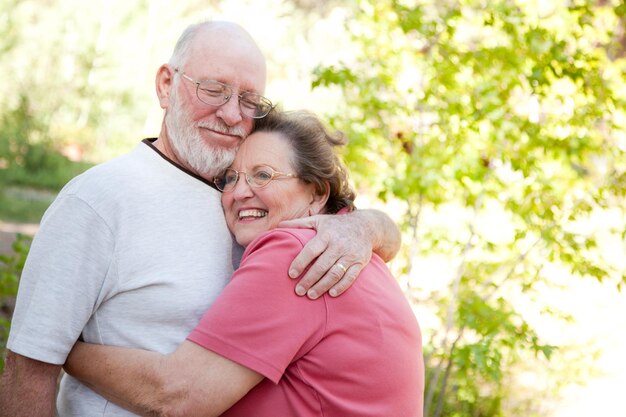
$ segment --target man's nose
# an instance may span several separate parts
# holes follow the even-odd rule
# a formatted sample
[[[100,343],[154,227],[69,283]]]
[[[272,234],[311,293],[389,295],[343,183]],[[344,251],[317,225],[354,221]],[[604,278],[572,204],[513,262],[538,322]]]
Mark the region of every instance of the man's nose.
[[[237,95],[233,94],[226,103],[223,104],[218,110],[216,114],[224,121],[224,123],[230,127],[234,126],[242,121],[243,117],[241,111],[239,103],[239,98]]]

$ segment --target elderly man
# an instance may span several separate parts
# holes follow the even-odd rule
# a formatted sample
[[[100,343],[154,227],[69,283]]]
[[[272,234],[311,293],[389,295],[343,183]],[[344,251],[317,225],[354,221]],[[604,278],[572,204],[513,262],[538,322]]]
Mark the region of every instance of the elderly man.
[[[226,284],[241,253],[227,229],[218,193],[210,180],[230,164],[242,139],[251,132],[255,118],[263,118],[271,108],[271,102],[263,96],[266,75],[264,55],[246,31],[231,22],[210,22],[191,26],[181,35],[169,63],[158,68],[155,91],[165,113],[159,138],[143,140],[131,153],[95,167],[74,179],[65,187],[43,217],[23,273],[9,341],[5,372],[0,383],[0,416],[54,416],[58,374],[72,346],[80,338],[93,343],[143,348],[167,354],[184,339]],[[295,287],[296,293],[314,298],[332,287],[331,295],[339,295],[356,277],[371,255],[371,247],[385,259],[392,257],[400,244],[396,227],[384,214],[364,209],[337,219],[331,216],[310,218],[305,224],[319,226],[318,238],[311,242],[292,264],[291,277],[298,277],[310,261],[317,260]],[[127,416],[132,414],[105,400],[68,375],[62,375],[56,406],[60,416]]]

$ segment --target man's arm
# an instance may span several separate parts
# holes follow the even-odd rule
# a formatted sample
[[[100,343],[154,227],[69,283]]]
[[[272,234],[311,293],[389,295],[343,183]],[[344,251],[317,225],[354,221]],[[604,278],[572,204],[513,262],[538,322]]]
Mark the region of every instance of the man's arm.
[[[81,343],[77,343],[72,350],[65,365],[66,371],[109,400],[139,415],[154,416],[218,416],[234,404],[263,379],[262,375],[201,347],[191,341],[185,341],[173,354],[165,355],[144,350]]]
[[[281,222],[279,227],[292,227],[313,228],[317,230],[317,236],[309,242],[291,264],[289,275],[293,278],[299,277],[309,264],[313,263],[296,287],[296,293],[313,299],[317,298],[330,289],[329,294],[336,297],[344,292],[354,281],[365,265],[369,262],[372,251],[378,255],[386,262],[392,259],[400,249],[401,241],[400,231],[393,221],[384,213],[377,210],[367,209],[365,210],[356,210],[350,213],[341,215],[321,215]]]
[[[31,359],[8,350],[6,358],[4,373],[0,379],[0,416],[23,417],[39,416],[44,417],[53,417],[55,413],[55,403],[57,380],[61,369],[61,365],[55,365]]]

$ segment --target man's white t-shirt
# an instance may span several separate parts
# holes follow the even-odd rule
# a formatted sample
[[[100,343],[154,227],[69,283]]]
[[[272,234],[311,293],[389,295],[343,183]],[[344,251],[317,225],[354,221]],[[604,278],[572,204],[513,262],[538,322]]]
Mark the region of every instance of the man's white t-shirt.
[[[232,239],[224,219],[219,193],[206,182],[171,162],[153,147],[149,141],[144,141],[128,154],[90,169],[67,184],[45,214],[31,247],[22,276],[7,349],[24,356],[52,364],[63,364],[75,341],[81,336],[86,342],[140,348],[166,353],[173,351],[182,342],[227,283],[233,271],[233,253],[236,262],[241,252]],[[107,401],[68,375],[63,375],[56,405],[60,416],[130,416],[135,415]]]

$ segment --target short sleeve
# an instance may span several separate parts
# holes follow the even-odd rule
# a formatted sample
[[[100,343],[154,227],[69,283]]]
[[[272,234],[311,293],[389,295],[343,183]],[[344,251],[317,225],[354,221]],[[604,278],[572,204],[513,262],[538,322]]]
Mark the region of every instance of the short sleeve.
[[[18,354],[49,363],[62,364],[95,309],[114,250],[114,240],[110,230],[103,220],[88,204],[72,195],[64,195],[57,198],[46,213],[34,239],[22,274],[7,347]]]
[[[313,301],[295,294],[296,281],[288,277],[288,266],[303,247],[302,233],[292,233],[287,229],[271,231],[252,242],[244,254],[241,265],[223,292],[190,335],[189,340],[261,374],[276,383],[280,378],[289,364],[309,351],[323,336],[327,320],[327,310],[325,296]]]

